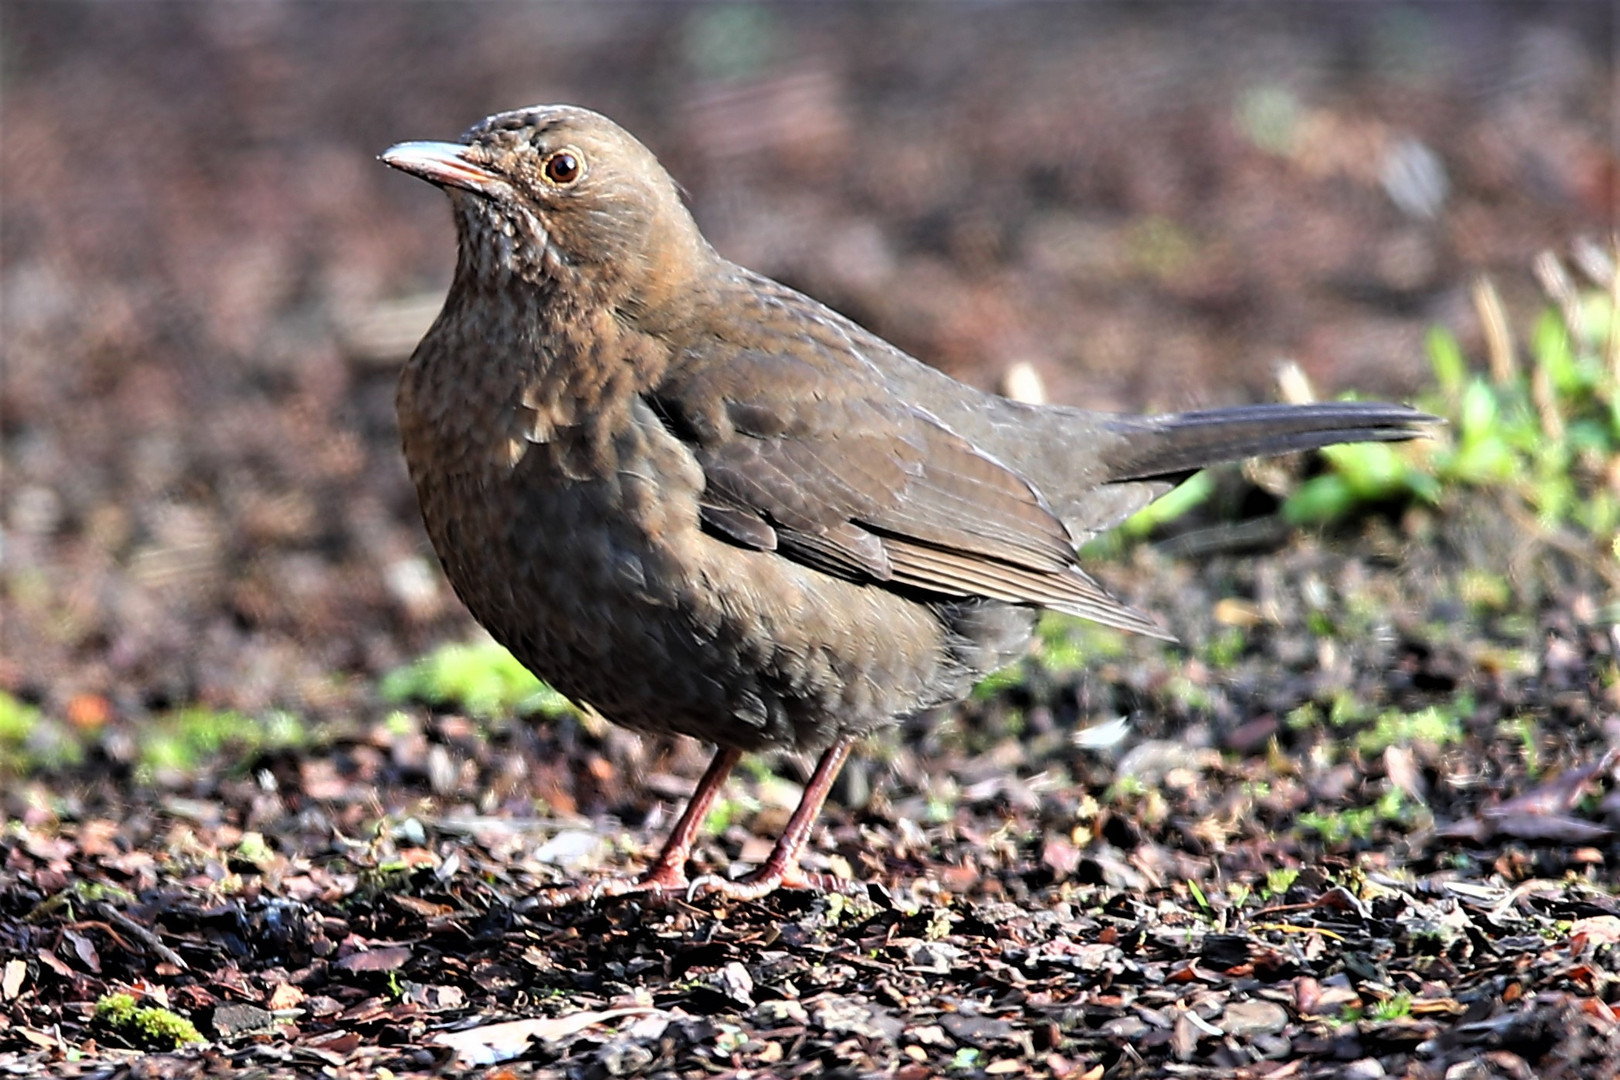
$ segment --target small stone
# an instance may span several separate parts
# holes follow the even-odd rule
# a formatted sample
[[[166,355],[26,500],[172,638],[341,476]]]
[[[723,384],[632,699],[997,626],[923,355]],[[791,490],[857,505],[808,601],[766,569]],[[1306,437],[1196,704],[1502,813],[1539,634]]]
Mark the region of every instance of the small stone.
[[[223,1041],[230,1041],[245,1035],[273,1030],[276,1019],[271,1012],[253,1005],[241,1003],[229,1003],[218,1006],[211,1016],[210,1025],[215,1037]]]
[[[1249,1038],[1261,1034],[1274,1034],[1283,1030],[1288,1022],[1288,1015],[1285,1009],[1274,1003],[1261,1000],[1249,1000],[1234,1003],[1226,1007],[1217,1023],[1228,1035],[1240,1038]]]
[[[614,1038],[597,1050],[596,1059],[603,1069],[610,1076],[622,1076],[643,1075],[655,1059],[654,1053],[647,1047],[625,1038]]]
[[[1136,1016],[1120,1016],[1106,1022],[1102,1028],[1103,1033],[1111,1037],[1129,1040],[1137,1038],[1148,1030],[1148,1024]]]
[[[746,967],[738,961],[732,961],[715,973],[711,978],[710,985],[725,997],[745,1007],[752,1007],[754,1003],[753,995],[754,983]]]

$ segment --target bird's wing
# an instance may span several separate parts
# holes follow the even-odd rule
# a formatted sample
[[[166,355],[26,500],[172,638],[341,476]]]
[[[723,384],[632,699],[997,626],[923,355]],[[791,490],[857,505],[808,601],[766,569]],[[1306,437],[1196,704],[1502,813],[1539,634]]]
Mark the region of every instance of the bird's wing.
[[[671,432],[688,445],[706,475],[701,518],[709,531],[740,545],[771,551],[840,577],[945,598],[980,597],[1053,608],[1132,631],[1165,636],[1158,624],[1114,598],[1078,568],[1069,531],[1027,481],[922,408],[896,397],[873,371],[800,336],[789,349],[765,350],[745,344],[706,340],[697,362],[680,363],[646,399]]]

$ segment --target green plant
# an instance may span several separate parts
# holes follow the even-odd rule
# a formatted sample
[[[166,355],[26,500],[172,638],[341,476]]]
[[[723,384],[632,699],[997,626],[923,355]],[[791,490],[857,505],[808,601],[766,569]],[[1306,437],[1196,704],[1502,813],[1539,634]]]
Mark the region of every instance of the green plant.
[[[1104,558],[1117,555],[1129,542],[1145,538],[1165,525],[1186,515],[1209,500],[1217,489],[1216,473],[1203,469],[1127,518],[1114,528],[1093,538],[1080,548],[1082,558]]]
[[[1423,807],[1410,801],[1400,789],[1391,787],[1371,806],[1349,807],[1331,812],[1309,811],[1299,815],[1299,825],[1317,834],[1326,848],[1341,848],[1353,843],[1366,843],[1372,839],[1375,830],[1381,822],[1405,829],[1416,823],[1423,814]]]
[[[1242,656],[1247,645],[1247,635],[1241,627],[1227,626],[1218,629],[1205,646],[1204,653],[1211,667],[1219,670],[1233,667]]]
[[[0,772],[22,773],[38,768],[59,768],[78,764],[84,757],[84,746],[71,727],[48,716],[36,707],[25,703],[8,693],[0,690]]]
[[[116,992],[104,995],[96,1003],[94,1016],[96,1021],[133,1045],[158,1050],[174,1050],[186,1044],[206,1041],[190,1020],[168,1009],[139,1005],[129,993]]]
[[[35,730],[41,718],[41,711],[0,690],[0,744],[10,752],[12,748],[21,746]]]
[[[1499,492],[1546,530],[1572,526],[1620,552],[1620,484],[1616,484],[1615,462],[1620,456],[1620,349],[1616,342],[1617,312],[1612,298],[1599,290],[1576,294],[1549,255],[1537,267],[1557,303],[1540,314],[1527,333],[1531,357],[1528,367],[1519,365],[1498,297],[1487,282],[1474,291],[1491,352],[1490,376],[1472,373],[1457,339],[1446,329],[1431,330],[1427,345],[1437,389],[1420,400],[1423,407],[1449,421],[1435,439],[1406,444],[1354,444],[1324,449],[1328,471],[1303,483],[1285,503],[1284,516],[1297,523],[1337,520],[1364,503],[1418,500],[1437,503],[1443,491],[1469,487]]]
[[[989,701],[1011,688],[1026,685],[1033,671],[1044,671],[1058,677],[1070,676],[1088,669],[1100,660],[1114,660],[1123,657],[1127,652],[1126,635],[1121,631],[1073,616],[1045,611],[1037,625],[1034,645],[1030,655],[1021,661],[987,676],[976,684],[972,695],[976,701]]]
[[[1301,483],[1283,504],[1283,518],[1292,524],[1317,524],[1343,519],[1362,506],[1416,501],[1437,502],[1441,488],[1440,480],[1422,466],[1421,450],[1415,450],[1408,444],[1374,443],[1344,444],[1323,448],[1320,452],[1329,469]]]
[[[307,742],[308,734],[301,720],[292,713],[277,710],[256,719],[233,710],[222,710],[201,706],[188,706],[152,717],[143,725],[135,771],[137,780],[148,784],[166,776],[191,773],[228,748],[234,760],[244,761],[268,749],[300,746]]]
[[[415,700],[437,707],[458,707],[470,715],[485,719],[506,715],[558,717],[574,710],[566,698],[540,681],[500,645],[490,640],[477,643],[442,645],[427,656],[387,674],[379,687],[385,699],[396,702]]]
[[[1375,1021],[1389,1022],[1410,1017],[1412,1010],[1412,997],[1410,993],[1400,992],[1387,999],[1374,1003],[1366,1012],[1366,1018]]]
[[[976,682],[972,694],[973,700],[981,702],[990,701],[1009,690],[1024,685],[1028,677],[1028,673],[1021,662],[1001,669]]]
[[[1460,741],[1462,737],[1461,714],[1472,711],[1472,702],[1464,698],[1456,702],[1454,709],[1445,711],[1436,706],[1430,706],[1413,713],[1403,713],[1397,710],[1388,710],[1379,714],[1372,727],[1358,732],[1355,738],[1355,747],[1364,754],[1380,753],[1388,747],[1416,742],[1423,742],[1443,747]]]
[[[1272,869],[1267,872],[1264,894],[1265,898],[1280,897],[1287,893],[1299,876],[1298,868],[1280,867]]]
[[[1328,524],[1373,506],[1444,505],[1450,492],[1467,489],[1492,491],[1507,500],[1508,511],[1548,530],[1573,527],[1591,536],[1620,560],[1620,315],[1614,297],[1600,289],[1577,292],[1555,259],[1545,255],[1536,267],[1553,302],[1524,332],[1532,359],[1526,368],[1519,365],[1499,297],[1486,281],[1475,289],[1475,300],[1487,332],[1490,375],[1474,374],[1457,338],[1446,328],[1432,328],[1426,341],[1435,387],[1419,397],[1418,405],[1447,422],[1429,438],[1405,443],[1352,443],[1320,450],[1323,471],[1295,485],[1283,501],[1282,517],[1293,524]],[[1218,488],[1214,474],[1206,469],[1083,547],[1082,556],[1108,557],[1208,501]],[[1248,97],[1238,116],[1251,132],[1279,130],[1286,97],[1264,87]],[[1500,589],[1489,589],[1478,597],[1485,604],[1501,604]],[[1334,628],[1322,614],[1312,631],[1330,635]]]
[[[1086,620],[1059,613],[1048,612],[1043,614],[1037,626],[1038,656],[1047,670],[1060,675],[1085,670],[1100,659],[1119,659],[1126,654],[1126,635],[1119,630]]]

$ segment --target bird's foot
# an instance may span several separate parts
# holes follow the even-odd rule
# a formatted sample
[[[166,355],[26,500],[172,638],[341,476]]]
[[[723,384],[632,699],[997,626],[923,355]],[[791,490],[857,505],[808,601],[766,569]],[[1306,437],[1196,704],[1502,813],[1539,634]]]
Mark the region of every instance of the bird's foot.
[[[856,896],[860,890],[860,884],[828,874],[805,871],[796,864],[780,868],[769,863],[758,870],[738,879],[727,879],[711,873],[695,878],[686,889],[688,900],[704,896],[716,896],[739,901],[755,900],[780,889],[801,890],[825,893],[833,892]]]
[[[581,882],[571,885],[539,890],[528,898],[528,906],[543,909],[556,909],[634,895],[645,895],[656,900],[686,895],[691,885],[682,869],[659,865],[641,875],[603,878]]]
[[[768,865],[737,880],[710,873],[688,881],[683,872],[645,874],[637,876],[612,877],[541,890],[531,894],[524,906],[545,910],[552,910],[630,896],[643,896],[656,902],[681,897],[689,901],[704,897],[718,897],[735,901],[754,901],[780,889],[861,896],[863,890],[859,883],[828,874],[805,871],[798,867],[775,869]]]

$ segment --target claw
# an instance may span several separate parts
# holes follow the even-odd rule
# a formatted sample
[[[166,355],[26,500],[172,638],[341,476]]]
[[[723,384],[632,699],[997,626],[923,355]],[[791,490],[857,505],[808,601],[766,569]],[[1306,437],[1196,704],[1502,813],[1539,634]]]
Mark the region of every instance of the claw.
[[[531,902],[539,908],[554,909],[578,905],[592,905],[604,900],[642,894],[656,900],[679,895],[690,888],[683,871],[663,872],[666,868],[659,866],[655,870],[636,877],[611,877],[538,891],[531,896]]]
[[[701,896],[715,896],[737,901],[757,900],[779,889],[849,893],[856,884],[827,874],[806,872],[795,866],[776,872],[768,862],[764,868],[739,879],[726,879],[714,874],[705,874],[693,880],[687,889],[686,897],[690,902]]]
[[[701,822],[711,808],[720,786],[740,757],[740,751],[722,748],[711,763],[657,860],[639,877],[611,878],[538,892],[532,899],[537,907],[555,908],[636,894],[665,899],[684,891],[687,901],[706,894],[741,901],[756,900],[780,888],[853,894],[857,884],[820,873],[805,872],[799,865],[800,855],[829,790],[855,742],[847,736],[830,746],[821,756],[800,802],[763,867],[734,881],[709,873],[688,881],[683,868]]]

